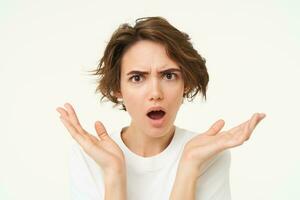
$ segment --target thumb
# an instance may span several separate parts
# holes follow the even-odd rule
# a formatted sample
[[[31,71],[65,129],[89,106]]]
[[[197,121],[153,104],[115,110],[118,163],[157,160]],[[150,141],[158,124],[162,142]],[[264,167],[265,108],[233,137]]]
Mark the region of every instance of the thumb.
[[[206,132],[204,133],[207,135],[212,135],[210,136],[216,135],[220,130],[221,132],[221,130],[224,126],[225,125],[225,121],[221,119],[217,121],[209,128],[210,129]]]
[[[109,137],[105,128],[103,124],[101,123],[103,122],[97,121],[95,123],[95,128],[98,135],[101,140],[105,140],[108,136]]]

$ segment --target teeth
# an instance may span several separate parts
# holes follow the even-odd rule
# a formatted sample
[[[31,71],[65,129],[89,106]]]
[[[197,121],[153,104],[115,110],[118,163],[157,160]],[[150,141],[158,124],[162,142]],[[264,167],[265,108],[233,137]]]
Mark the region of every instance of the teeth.
[[[164,111],[160,110],[153,110],[149,112],[148,111],[147,115],[151,113],[152,112],[157,112],[162,111],[160,112],[166,113]]]
[[[151,111],[147,114],[149,118],[150,117],[152,119],[158,119],[162,118],[165,114],[165,112],[161,110],[154,110],[152,111]],[[152,112],[160,112],[160,111],[163,113],[156,113],[156,115]]]
[[[151,111],[149,112],[156,112],[161,111],[163,110],[153,110]]]

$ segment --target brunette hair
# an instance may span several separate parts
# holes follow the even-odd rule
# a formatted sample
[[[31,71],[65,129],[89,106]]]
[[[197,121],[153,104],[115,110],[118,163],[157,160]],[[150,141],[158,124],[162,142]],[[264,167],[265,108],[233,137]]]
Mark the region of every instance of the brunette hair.
[[[166,52],[170,59],[177,63],[181,70],[184,81],[185,91],[183,97],[189,101],[193,100],[197,93],[202,93],[206,101],[206,93],[209,77],[205,63],[206,63],[205,59],[193,48],[189,35],[177,29],[173,26],[163,17],[143,17],[135,20],[135,25],[131,26],[127,23],[121,24],[113,34],[105,49],[104,54],[95,70],[90,71],[94,75],[98,76],[96,92],[101,92],[103,95],[100,100],[101,101],[105,98],[115,103],[114,107],[118,105],[122,104],[122,110],[126,110],[125,106],[117,98],[114,94],[120,90],[121,59],[127,49],[137,42],[143,40],[148,40],[159,43],[165,46]]]

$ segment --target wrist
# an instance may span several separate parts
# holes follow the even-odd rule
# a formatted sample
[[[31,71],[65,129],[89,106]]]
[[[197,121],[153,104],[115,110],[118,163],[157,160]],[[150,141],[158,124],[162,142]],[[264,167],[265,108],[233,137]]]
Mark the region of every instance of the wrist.
[[[109,173],[111,174],[106,174],[104,177],[104,181],[105,185],[122,185],[126,183],[126,174],[124,173]]]
[[[114,175],[115,176],[107,176],[104,178],[105,190],[105,200],[123,200],[127,199],[127,186],[126,175],[124,174],[119,174],[118,176]]]
[[[178,168],[176,176],[176,179],[178,179],[183,182],[189,182],[191,183],[196,182],[199,176],[198,177],[198,173],[194,168],[183,166],[182,166]]]
[[[193,173],[187,173],[189,172],[185,170],[184,171],[182,167],[181,170],[178,170],[176,176],[172,191],[171,190],[170,200],[176,200],[187,199],[191,200],[195,199],[195,195],[197,180],[198,180],[196,175]]]
[[[176,176],[180,177],[182,179],[188,179],[192,181],[196,181],[200,175],[200,170],[199,172],[200,167],[197,166],[192,164],[193,163],[184,162],[180,162],[177,170],[177,174]]]

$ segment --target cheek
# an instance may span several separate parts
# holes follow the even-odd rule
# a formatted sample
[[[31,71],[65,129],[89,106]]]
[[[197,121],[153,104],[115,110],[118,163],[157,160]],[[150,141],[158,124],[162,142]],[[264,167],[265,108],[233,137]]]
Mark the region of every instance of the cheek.
[[[136,90],[128,90],[128,89],[122,93],[126,95],[123,95],[123,102],[125,105],[128,112],[133,113],[134,113],[144,108],[140,107],[144,105],[145,105],[143,97],[143,95],[140,91]]]
[[[168,101],[169,107],[172,110],[177,111],[181,105],[183,100],[183,90],[181,89],[177,90],[169,90],[168,94],[167,92],[166,95],[167,98],[165,99]]]
[[[175,86],[171,89],[166,90],[167,92],[167,96],[174,101],[181,101],[182,97],[183,97],[184,89],[183,84],[179,84]]]

